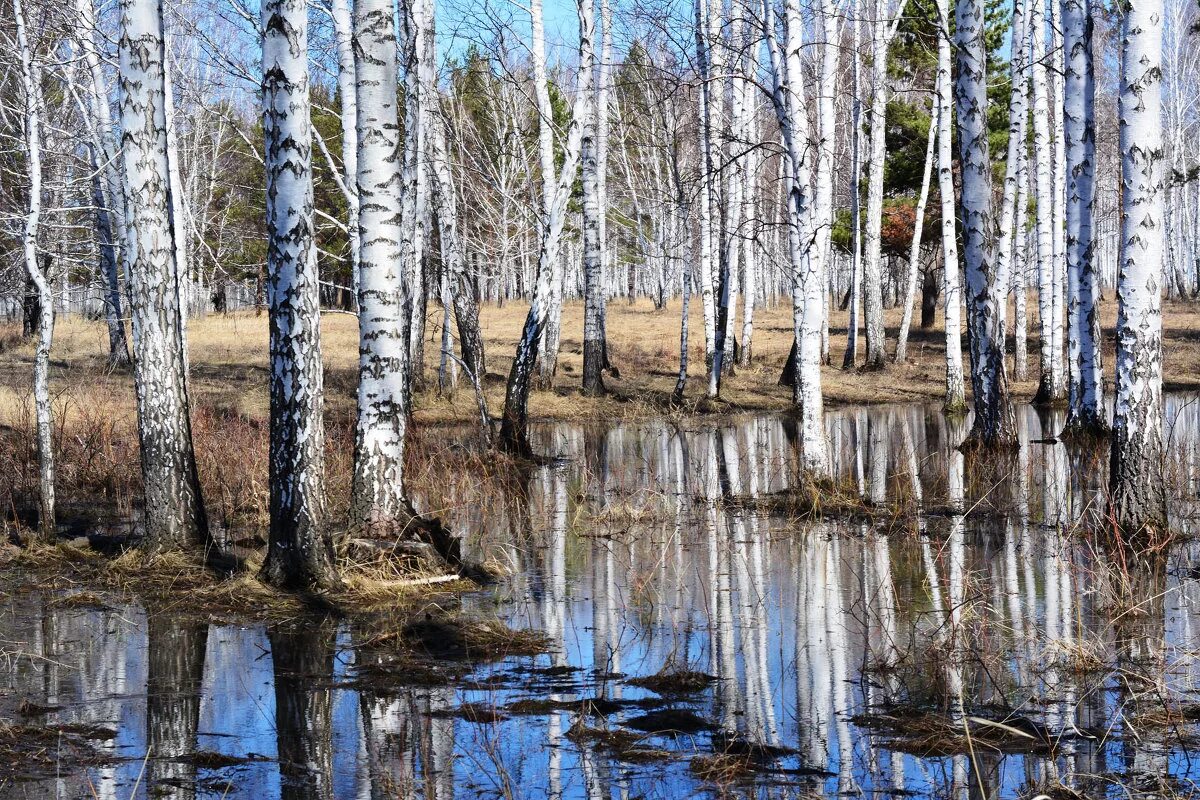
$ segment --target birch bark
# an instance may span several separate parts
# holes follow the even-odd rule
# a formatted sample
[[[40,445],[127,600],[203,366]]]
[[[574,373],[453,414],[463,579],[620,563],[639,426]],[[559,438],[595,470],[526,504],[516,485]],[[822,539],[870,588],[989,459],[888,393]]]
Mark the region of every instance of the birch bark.
[[[532,455],[528,434],[528,401],[542,337],[551,308],[553,279],[562,276],[559,255],[561,234],[573,185],[578,171],[584,119],[581,103],[585,102],[584,93],[576,93],[572,106],[572,115],[563,149],[563,164],[551,186],[545,188],[548,193],[539,248],[536,283],[530,308],[524,324],[508,379],[500,435],[500,445],[510,452],[527,457]],[[592,0],[577,0],[581,41],[592,41],[592,14],[582,7]],[[541,28],[539,0],[534,0],[534,52],[537,48],[538,32]],[[550,149],[549,164],[553,169],[553,153]],[[543,115],[542,124],[548,126],[549,120]],[[548,153],[542,152],[543,160]]]
[[[266,581],[282,588],[309,589],[337,584],[332,538],[325,526],[323,392],[317,264],[313,230],[312,144],[309,97],[307,3],[302,0],[264,0],[262,7],[263,122],[267,197],[267,286],[270,332],[270,389],[271,411],[269,458],[270,522],[268,550],[262,573]]]
[[[938,36],[938,72],[936,93],[938,108],[938,173],[941,214],[943,265],[943,294],[945,330],[946,376],[945,410],[950,413],[966,411],[965,390],[961,348],[961,304],[957,240],[956,236],[952,149],[951,116],[951,51],[949,37],[949,13],[947,0],[938,0],[937,6],[943,33]]]
[[[906,360],[907,342],[912,319],[919,274],[920,258],[925,212],[931,181],[938,127],[939,110],[936,95],[931,112],[922,180],[915,211],[914,230],[910,249],[908,279],[905,295],[903,314],[898,334],[894,362],[900,364]]]
[[[146,546],[152,550],[211,545],[191,437],[183,315],[172,227],[166,116],[165,63],[161,0],[122,0],[119,58],[122,159],[127,195],[126,239],[134,354],[134,372],[142,472],[145,491]]]
[[[1061,370],[1061,356],[1057,354],[1058,335],[1055,329],[1055,305],[1056,301],[1054,243],[1054,184],[1051,160],[1053,147],[1046,47],[1044,5],[1043,0],[1031,0],[1028,30],[1031,42],[1031,76],[1033,91],[1033,115],[1034,187],[1036,202],[1035,216],[1038,266],[1038,291],[1040,346],[1040,365],[1039,386],[1034,402],[1057,403],[1065,398]]]
[[[27,205],[22,234],[22,247],[24,266],[29,280],[35,288],[39,307],[33,381],[39,488],[38,535],[45,542],[52,541],[56,533],[56,507],[55,492],[56,470],[53,437],[53,412],[51,404],[49,368],[54,326],[54,301],[49,276],[39,263],[38,242],[43,199],[41,70],[30,44],[22,0],[13,0],[14,25],[20,61],[21,93],[24,108],[23,129],[29,180]]]
[[[1110,464],[1110,508],[1116,524],[1128,534],[1164,529],[1167,521],[1163,473],[1161,284],[1163,261],[1163,198],[1161,96],[1162,65],[1161,61],[1163,4],[1161,0],[1132,0],[1126,4],[1122,25],[1119,95],[1122,204],[1117,298],[1118,305],[1115,395]]]
[[[1066,226],[1069,396],[1067,427],[1081,432],[1104,433],[1108,427],[1104,418],[1099,312],[1097,301],[1099,286],[1093,238],[1093,211],[1095,196],[1095,165],[1094,78],[1092,52],[1091,0],[1063,0],[1063,13],[1066,65],[1063,110],[1067,159],[1065,167],[1068,180],[1067,191]]]
[[[994,229],[991,210],[992,168],[988,148],[985,13],[983,0],[957,0],[955,33],[957,60],[956,100],[962,182],[961,205],[974,412],[971,442],[985,448],[1010,447],[1016,443],[1015,417],[1009,397],[1004,363],[1001,312],[1004,295],[995,269],[990,238]]]
[[[93,201],[96,206],[96,222],[106,287],[106,313],[109,332],[109,364],[127,364],[131,361],[122,312],[120,270],[126,248],[123,241],[124,227],[118,221],[124,218],[124,191],[113,133],[108,89],[99,56],[98,32],[93,0],[77,0],[75,5],[79,28],[78,39],[90,82],[91,113],[93,117],[93,167],[95,171]]]
[[[329,8],[334,30],[338,69],[337,79],[340,111],[342,172],[347,204],[347,224],[351,266],[352,287],[356,299],[358,294],[360,255],[360,240],[357,234],[359,227],[359,200],[357,192],[357,103],[356,88],[357,82],[353,41],[353,20],[350,0],[330,0]]]
[[[357,237],[360,256],[358,281],[359,369],[351,515],[354,523],[372,533],[399,533],[410,517],[404,491],[404,452],[408,421],[406,391],[408,376],[408,345],[403,308],[407,301],[408,276],[405,266],[401,161],[401,134],[398,109],[397,47],[392,0],[355,0],[353,18],[353,41],[356,108],[356,192],[359,202]]]
[[[594,80],[596,67],[593,41],[582,37],[579,44],[578,80],[576,90],[582,98],[583,132],[581,147],[583,268],[584,296],[583,365],[582,387],[584,395],[597,396],[605,393],[602,373],[605,366],[604,291],[604,242],[602,238],[602,220],[605,210],[601,203],[603,178],[599,172],[599,118],[606,113],[597,103],[599,91]],[[580,0],[580,31],[594,29],[594,8],[592,0]]]
[[[825,275],[818,273],[819,264],[814,264],[809,253],[814,238],[810,184],[810,168],[807,158],[809,127],[806,111],[801,54],[803,43],[803,20],[798,0],[787,0],[785,7],[785,42],[782,48],[776,37],[774,15],[771,0],[763,0],[762,21],[771,63],[772,99],[783,136],[788,172],[789,235],[791,248],[794,360],[793,403],[800,416],[801,458],[805,471],[814,475],[827,475],[829,471],[828,446],[824,423],[821,383],[821,329],[824,312]]]

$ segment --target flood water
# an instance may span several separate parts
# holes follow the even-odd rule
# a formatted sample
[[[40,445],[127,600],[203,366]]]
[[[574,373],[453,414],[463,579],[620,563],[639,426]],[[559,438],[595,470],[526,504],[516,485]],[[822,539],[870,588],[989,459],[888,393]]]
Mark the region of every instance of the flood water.
[[[36,592],[5,596],[0,611],[0,719],[29,716],[65,731],[42,755],[49,766],[85,725],[115,733],[90,740],[104,757],[99,765],[12,780],[20,765],[0,765],[0,798],[520,798],[855,797],[1019,798],[1062,784],[1088,797],[1187,797],[1199,776],[1200,589],[1191,574],[1197,547],[1179,544],[1161,572],[1121,564],[1078,537],[1077,522],[1100,509],[1104,462],[1056,441],[1061,414],[1020,409],[1021,449],[1008,470],[971,468],[954,448],[968,429],[925,407],[881,407],[828,414],[836,472],[878,512],[834,522],[799,522],[767,501],[795,481],[795,444],[786,419],[763,415],[718,423],[650,421],[608,427],[560,425],[538,427],[534,449],[560,458],[520,476],[515,490],[488,500],[438,497],[441,514],[466,534],[466,551],[509,567],[511,578],[455,601],[474,616],[547,633],[547,654],[457,665],[447,685],[396,670],[379,680],[379,657],[349,624],[314,618],[273,627],[212,624],[121,603],[74,602]],[[1200,403],[1174,396],[1168,402],[1169,473],[1178,486],[1179,529],[1187,531],[1199,481]],[[710,675],[713,681],[679,694],[637,686],[636,679],[683,670]]]

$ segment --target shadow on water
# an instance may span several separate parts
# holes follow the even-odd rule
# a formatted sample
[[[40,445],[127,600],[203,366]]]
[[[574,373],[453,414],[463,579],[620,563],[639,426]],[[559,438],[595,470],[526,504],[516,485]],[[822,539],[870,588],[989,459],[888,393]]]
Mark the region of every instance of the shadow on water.
[[[0,623],[0,799],[38,797],[299,799],[501,797],[535,798],[908,796],[962,798],[1190,796],[1200,772],[1200,590],[1195,579],[1197,546],[1185,538],[1162,560],[1146,563],[1107,546],[1094,531],[1102,518],[1105,453],[1058,440],[1062,414],[1020,410],[1021,448],[1010,460],[972,460],[955,449],[968,425],[921,406],[842,410],[827,417],[837,483],[878,514],[803,520],[761,501],[798,487],[794,434],[786,418],[759,415],[719,424],[552,425],[535,429],[535,448],[555,458],[508,476],[512,490],[488,502],[440,502],[472,558],[506,565],[512,577],[461,601],[478,624],[464,641],[442,642],[436,617],[392,633],[313,615],[269,626],[197,621],[197,610],[145,609],[86,591],[6,595]],[[1169,454],[1164,465],[1176,490],[1176,528],[1190,533],[1200,479],[1200,410],[1189,397],[1168,402]],[[523,644],[489,646],[497,623],[540,633]]]

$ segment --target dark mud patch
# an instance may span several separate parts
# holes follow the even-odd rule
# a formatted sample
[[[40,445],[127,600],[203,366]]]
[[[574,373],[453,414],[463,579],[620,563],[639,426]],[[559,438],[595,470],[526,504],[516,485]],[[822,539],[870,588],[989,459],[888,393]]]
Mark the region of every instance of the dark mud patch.
[[[684,709],[667,708],[649,712],[626,721],[626,726],[642,731],[658,735],[689,735],[714,730],[716,726],[691,711]]]

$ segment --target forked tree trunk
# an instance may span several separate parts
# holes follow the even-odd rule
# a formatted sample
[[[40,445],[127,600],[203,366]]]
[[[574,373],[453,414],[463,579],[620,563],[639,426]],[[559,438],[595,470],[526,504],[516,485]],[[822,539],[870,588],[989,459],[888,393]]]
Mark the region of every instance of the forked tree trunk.
[[[955,34],[957,58],[956,99],[962,181],[961,206],[974,412],[971,441],[986,448],[1006,447],[1016,445],[1015,415],[1009,398],[1003,355],[1003,330],[1001,324],[1002,286],[996,274],[990,238],[994,229],[991,212],[992,170],[988,146],[985,23],[984,0],[957,0]]]
[[[500,434],[500,445],[509,452],[524,456],[532,455],[528,434],[528,401],[539,353],[540,343],[552,302],[552,281],[561,274],[559,247],[569,199],[578,172],[580,148],[583,134],[582,93],[576,93],[572,106],[572,115],[563,150],[563,163],[557,177],[549,187],[537,265],[537,277],[532,302],[524,324],[506,386],[506,394]],[[581,7],[592,0],[579,0],[580,41],[592,41],[592,15]],[[540,4],[535,2],[535,50],[540,22]]]
[[[269,454],[270,522],[268,551],[262,572],[265,579],[278,587],[304,590],[337,584],[332,538],[325,526],[323,392],[317,264],[313,230],[313,199],[307,34],[307,4],[302,0],[265,0],[262,6],[263,118],[265,148],[267,249],[267,288],[270,317],[270,437]]]
[[[397,101],[397,46],[391,0],[356,0],[353,21],[357,107],[357,194],[360,200],[357,235],[360,256],[358,292],[359,352],[357,415],[351,507],[352,521],[371,533],[398,533],[409,519],[404,490],[404,452],[408,421],[405,398],[408,372],[408,346],[405,324],[407,274],[402,227],[402,178],[399,158],[401,139]]]
[[[1091,433],[1104,433],[1108,427],[1104,417],[1098,297],[1099,277],[1095,261],[1093,224],[1095,149],[1091,0],[1064,0],[1063,14],[1067,69],[1064,87],[1064,110],[1067,163],[1066,253],[1067,259],[1069,405],[1067,423],[1069,429]]]
[[[23,260],[29,283],[34,287],[37,299],[36,341],[33,384],[38,467],[38,534],[43,541],[50,542],[56,534],[55,463],[49,368],[54,326],[54,302],[48,270],[42,268],[37,251],[42,205],[41,123],[42,99],[40,87],[42,78],[30,44],[22,0],[13,0],[16,36],[20,59],[26,156],[29,175],[28,198],[22,234]]]
[[[127,259],[134,345],[134,372],[142,472],[145,491],[146,547],[152,551],[211,545],[192,441],[187,388],[183,314],[171,217],[161,0],[122,0],[119,44],[122,148],[127,196]]]
[[[1121,62],[1119,105],[1121,165],[1123,191],[1117,296],[1118,306],[1115,395],[1110,468],[1110,500],[1113,519],[1126,533],[1135,534],[1147,528],[1162,531],[1167,523],[1163,467],[1162,343],[1161,282],[1163,262],[1163,199],[1161,107],[1161,62],[1163,5],[1161,0],[1132,0],[1126,4],[1122,25]]]

